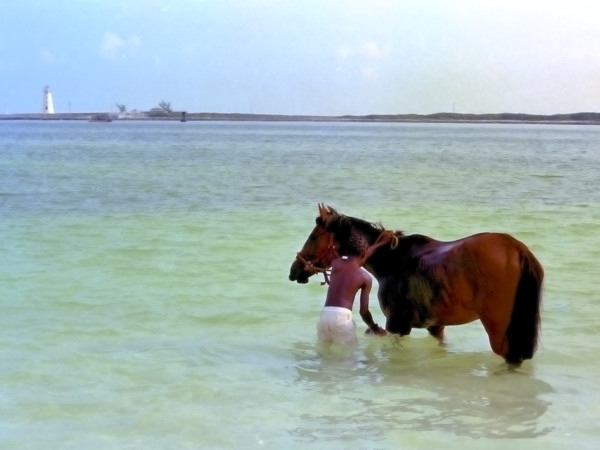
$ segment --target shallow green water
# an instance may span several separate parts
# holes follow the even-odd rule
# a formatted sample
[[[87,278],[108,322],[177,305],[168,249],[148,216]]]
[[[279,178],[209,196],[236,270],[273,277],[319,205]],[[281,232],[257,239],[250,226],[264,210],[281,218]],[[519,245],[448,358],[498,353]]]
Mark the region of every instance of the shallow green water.
[[[8,448],[403,448],[485,446],[489,448],[593,448],[600,437],[600,365],[598,357],[600,214],[597,174],[600,167],[600,128],[590,126],[175,123],[88,123],[0,122],[0,309],[0,446]],[[329,203],[347,214],[381,222],[388,227],[450,240],[481,231],[504,231],[524,241],[540,259],[546,271],[542,345],[535,357],[515,373],[507,373],[501,359],[492,354],[479,322],[447,329],[448,348],[441,348],[420,329],[404,339],[368,339],[362,335],[357,350],[327,353],[315,346],[315,324],[326,292],[316,279],[304,286],[287,281],[289,266],[313,226],[318,201]],[[373,312],[377,321],[384,321],[373,292]]]

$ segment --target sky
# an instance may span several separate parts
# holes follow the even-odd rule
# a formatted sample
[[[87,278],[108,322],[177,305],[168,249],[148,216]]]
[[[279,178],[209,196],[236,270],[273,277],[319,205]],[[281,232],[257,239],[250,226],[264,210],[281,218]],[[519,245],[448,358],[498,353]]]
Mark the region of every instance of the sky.
[[[56,112],[84,112],[117,111],[116,103],[143,112],[165,101],[175,110],[197,112],[322,115],[427,114],[439,112],[547,114],[600,111],[600,3],[595,0],[546,1],[530,0],[105,0],[0,0],[0,114],[41,112],[44,86],[50,86]]]

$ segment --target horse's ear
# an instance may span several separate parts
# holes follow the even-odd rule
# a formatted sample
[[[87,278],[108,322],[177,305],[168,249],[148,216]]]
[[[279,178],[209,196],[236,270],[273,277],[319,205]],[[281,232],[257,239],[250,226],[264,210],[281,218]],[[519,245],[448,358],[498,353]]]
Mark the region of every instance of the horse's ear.
[[[328,222],[327,221],[332,215],[333,214],[329,207],[322,203],[319,203],[318,206],[319,211],[319,215],[324,224],[325,223]]]

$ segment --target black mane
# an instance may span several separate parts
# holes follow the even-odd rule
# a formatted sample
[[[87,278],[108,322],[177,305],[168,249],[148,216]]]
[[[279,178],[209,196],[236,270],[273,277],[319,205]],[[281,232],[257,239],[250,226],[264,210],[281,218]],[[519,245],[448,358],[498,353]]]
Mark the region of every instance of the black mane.
[[[324,225],[328,231],[335,233],[336,241],[340,243],[340,254],[346,254],[357,255],[364,251],[368,246],[373,244],[385,229],[381,223],[376,223],[353,217],[347,216],[334,212],[334,214]],[[401,231],[395,233],[400,237],[404,236]]]

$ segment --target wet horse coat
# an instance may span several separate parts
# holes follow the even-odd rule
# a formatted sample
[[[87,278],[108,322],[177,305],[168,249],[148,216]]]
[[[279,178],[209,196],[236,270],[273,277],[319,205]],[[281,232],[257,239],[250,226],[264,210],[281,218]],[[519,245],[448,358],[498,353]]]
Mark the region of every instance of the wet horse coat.
[[[378,297],[382,311],[386,317],[386,328],[389,332],[407,336],[413,328],[426,328],[434,336],[442,341],[444,326],[462,324],[480,319],[488,335],[492,350],[512,364],[520,364],[523,360],[532,358],[537,346],[540,320],[541,290],[543,275],[542,266],[524,244],[507,234],[495,233],[481,233],[451,242],[442,242],[423,235],[406,235],[396,230],[397,247],[385,246],[378,249],[366,262],[364,267],[379,281]],[[362,242],[364,246],[373,244],[384,230],[380,225],[340,214],[332,208],[320,205],[317,224],[290,270],[290,281],[306,282],[313,273],[302,262],[308,261],[310,267],[327,268],[335,256],[344,254],[344,248],[351,240]],[[330,251],[333,244],[336,252]]]

